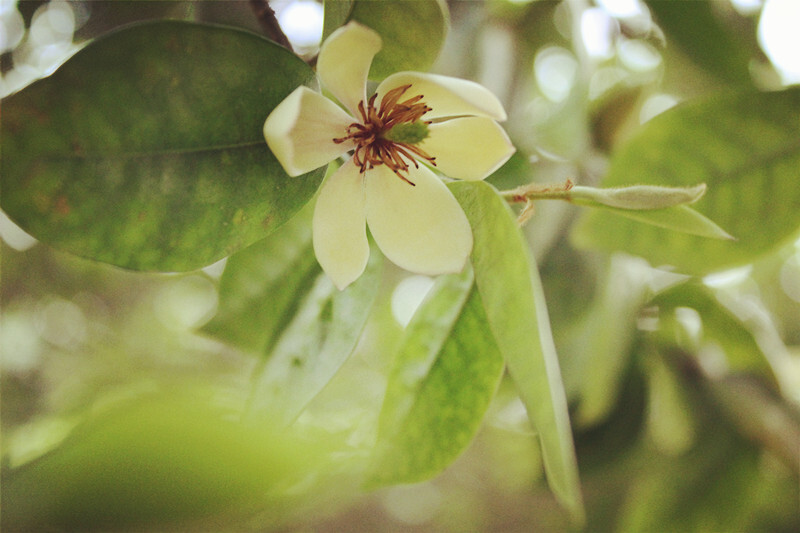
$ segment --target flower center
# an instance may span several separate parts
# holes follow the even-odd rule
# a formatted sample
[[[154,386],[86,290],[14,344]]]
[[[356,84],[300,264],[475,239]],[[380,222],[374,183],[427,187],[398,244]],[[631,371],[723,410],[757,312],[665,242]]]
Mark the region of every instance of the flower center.
[[[407,174],[411,164],[419,168],[418,158],[436,166],[435,159],[415,145],[428,137],[428,125],[432,122],[420,120],[423,115],[432,109],[422,101],[423,96],[419,95],[400,102],[400,98],[412,86],[408,84],[394,89],[386,93],[381,100],[379,108],[374,105],[378,94],[373,95],[365,105],[363,99],[358,105],[358,110],[362,120],[348,126],[345,137],[332,139],[337,144],[350,140],[356,144],[353,159],[363,173],[381,164],[385,165],[404,181],[415,186],[403,173]]]

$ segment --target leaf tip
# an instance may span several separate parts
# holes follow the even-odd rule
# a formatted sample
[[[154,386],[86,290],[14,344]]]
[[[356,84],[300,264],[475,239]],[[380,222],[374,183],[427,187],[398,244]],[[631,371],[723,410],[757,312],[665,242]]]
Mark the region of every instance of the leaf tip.
[[[691,199],[686,203],[691,204],[696,202],[704,196],[707,190],[707,186],[704,182],[692,187],[686,189]]]

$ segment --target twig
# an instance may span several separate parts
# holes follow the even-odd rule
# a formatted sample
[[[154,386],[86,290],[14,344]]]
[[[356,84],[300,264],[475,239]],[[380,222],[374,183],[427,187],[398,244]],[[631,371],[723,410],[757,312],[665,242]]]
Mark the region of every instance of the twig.
[[[571,179],[567,179],[564,183],[554,184],[546,184],[532,183],[524,185],[508,191],[500,191],[501,196],[511,203],[519,203],[526,202],[530,200],[553,199],[569,199],[569,192],[574,188],[574,183]]]
[[[274,11],[270,6],[268,0],[250,0],[250,5],[263,29],[270,39],[292,51],[294,51],[288,39],[281,28],[278,22]]]
[[[563,184],[545,185],[534,183],[521,186],[509,191],[501,191],[501,196],[506,199],[509,203],[526,203],[518,217],[517,221],[520,226],[524,225],[534,214],[534,200],[549,199],[570,200],[570,192],[574,185],[572,179],[567,179]]]

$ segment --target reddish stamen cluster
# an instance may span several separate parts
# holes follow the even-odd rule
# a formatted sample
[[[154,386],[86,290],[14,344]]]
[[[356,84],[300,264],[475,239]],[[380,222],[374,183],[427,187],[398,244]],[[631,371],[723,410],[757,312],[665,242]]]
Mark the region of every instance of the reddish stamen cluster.
[[[363,99],[357,106],[362,121],[351,124],[347,129],[347,136],[332,140],[338,144],[351,139],[355,144],[353,159],[362,173],[379,165],[384,164],[403,180],[413,186],[414,185],[403,173],[407,173],[410,167],[409,162],[419,169],[418,157],[435,166],[435,158],[412,144],[385,139],[385,135],[396,125],[406,123],[414,123],[432,109],[421,101],[424,96],[418,95],[401,102],[400,97],[412,86],[408,84],[394,89],[386,93],[381,100],[380,107],[376,109],[375,102],[378,94],[373,95],[368,101],[365,108]],[[429,120],[424,124],[430,124]]]

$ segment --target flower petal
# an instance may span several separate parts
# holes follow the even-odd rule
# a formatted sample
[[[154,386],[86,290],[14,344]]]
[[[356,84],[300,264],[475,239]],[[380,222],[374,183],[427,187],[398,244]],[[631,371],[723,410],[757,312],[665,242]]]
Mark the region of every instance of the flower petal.
[[[373,57],[382,48],[382,41],[378,33],[365,26],[354,22],[350,22],[334,31],[321,46],[317,61],[317,73],[322,83],[354,116],[358,116],[357,104],[366,98],[365,90],[367,78]]]
[[[364,180],[358,167],[350,160],[327,179],[321,190],[315,207],[312,224],[313,246],[318,262],[337,287],[341,290],[358,278],[364,272],[369,256],[369,244],[366,236]]]
[[[485,117],[463,117],[429,125],[429,136],[419,144],[419,148],[435,157],[436,168],[449,177],[465,180],[482,180],[505,163],[515,151],[514,147],[502,127],[493,120]]]
[[[502,121],[507,118],[505,111],[501,103],[493,93],[481,85],[471,81],[440,75],[415,72],[399,72],[386,78],[377,88],[379,102],[384,95],[391,90],[404,85],[412,85],[402,98],[406,99],[420,94],[424,96],[422,101],[433,109],[425,115],[425,119],[464,115],[475,116],[483,116]]]
[[[431,275],[461,271],[472,248],[472,233],[467,219],[456,199],[439,178],[425,167],[412,168],[408,177],[416,186],[409,185],[385,166],[381,165],[366,172],[366,215],[370,231],[384,255],[397,265],[412,272]]]
[[[266,141],[275,156],[290,176],[296,176],[317,168],[335,159],[355,147],[350,141],[339,144],[334,143],[332,139],[344,137],[348,127],[354,120],[333,102],[327,98],[305,87],[299,87],[283,100],[266,119],[263,130]]]

